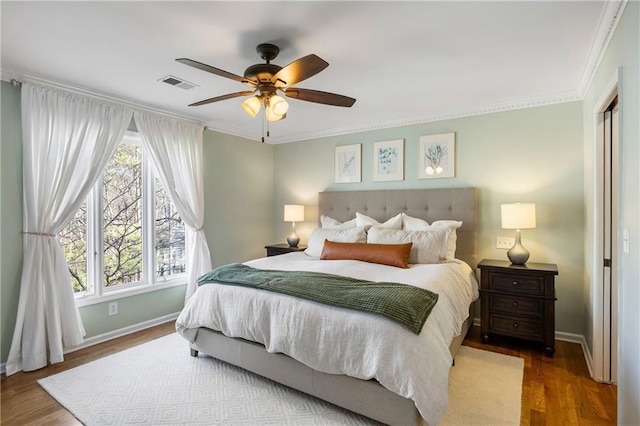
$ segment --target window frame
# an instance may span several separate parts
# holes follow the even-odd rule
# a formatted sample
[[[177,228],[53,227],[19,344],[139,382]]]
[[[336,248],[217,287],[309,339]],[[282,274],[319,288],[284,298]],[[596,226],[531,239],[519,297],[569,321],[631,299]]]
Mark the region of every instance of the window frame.
[[[138,132],[127,131],[119,144],[135,144],[140,146],[142,150],[142,246],[142,280],[110,287],[104,286],[103,278],[104,270],[104,227],[103,178],[99,179],[91,190],[86,200],[87,204],[87,290],[74,293],[76,306],[81,307],[123,298],[187,284],[188,278],[188,270],[182,273],[161,277],[156,276],[157,261],[155,251],[156,226],[155,207],[155,185],[156,177],[147,151]],[[188,267],[189,252],[191,232],[185,223],[185,263]]]

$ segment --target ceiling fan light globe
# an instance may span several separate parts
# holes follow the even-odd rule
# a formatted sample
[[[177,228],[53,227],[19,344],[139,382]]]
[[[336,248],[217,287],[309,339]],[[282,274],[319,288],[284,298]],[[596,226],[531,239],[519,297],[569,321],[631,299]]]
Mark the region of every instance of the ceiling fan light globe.
[[[278,121],[284,118],[284,114],[275,114],[272,109],[273,108],[267,107],[265,110],[267,121],[271,122]]]
[[[255,117],[260,110],[262,102],[258,97],[252,96],[244,101],[241,105],[242,109],[251,117]]]
[[[275,95],[270,98],[270,108],[275,115],[282,116],[287,113],[289,108],[289,104],[281,97],[277,95]]]

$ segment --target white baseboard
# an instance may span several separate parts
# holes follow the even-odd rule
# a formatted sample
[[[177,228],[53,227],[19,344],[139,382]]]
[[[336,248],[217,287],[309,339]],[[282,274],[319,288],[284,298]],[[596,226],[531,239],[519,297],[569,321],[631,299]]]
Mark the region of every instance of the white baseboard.
[[[558,340],[570,342],[577,343],[581,345],[586,364],[589,371],[590,377],[595,380],[593,370],[593,359],[588,346],[586,339],[583,335],[555,331],[555,338]]]
[[[180,312],[176,312],[167,315],[122,328],[85,339],[83,343],[80,345],[65,349],[63,354],[66,354],[117,338],[121,337],[146,329],[177,319]],[[6,374],[6,363],[2,363],[0,366],[0,374]]]

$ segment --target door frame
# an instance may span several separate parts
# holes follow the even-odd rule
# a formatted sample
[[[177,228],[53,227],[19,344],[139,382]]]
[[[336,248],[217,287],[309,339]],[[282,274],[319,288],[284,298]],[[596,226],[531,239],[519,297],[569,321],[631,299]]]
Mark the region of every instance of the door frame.
[[[609,309],[605,307],[605,293],[611,296],[604,285],[604,251],[602,241],[604,216],[602,209],[604,202],[604,173],[603,169],[604,157],[603,151],[604,143],[604,113],[618,94],[620,81],[620,69],[616,69],[613,76],[605,87],[599,100],[596,104],[593,113],[595,125],[593,175],[592,188],[594,197],[593,212],[593,228],[591,232],[592,248],[591,271],[592,283],[591,288],[593,345],[592,362],[592,373],[594,380],[606,383],[617,383],[617,326],[618,302],[617,297],[612,297],[612,302],[617,304],[611,307],[611,318],[605,320],[605,315],[609,313]],[[618,168],[611,170],[612,186],[612,225],[611,229],[612,259],[611,268],[612,284],[616,289],[611,288],[611,293],[617,295],[619,259],[618,230],[618,191],[619,187]],[[619,149],[619,140],[612,144],[612,160],[614,165],[618,163]],[[605,324],[610,324],[614,329],[610,336],[611,347],[608,347],[605,336]],[[620,97],[617,103],[620,107]]]

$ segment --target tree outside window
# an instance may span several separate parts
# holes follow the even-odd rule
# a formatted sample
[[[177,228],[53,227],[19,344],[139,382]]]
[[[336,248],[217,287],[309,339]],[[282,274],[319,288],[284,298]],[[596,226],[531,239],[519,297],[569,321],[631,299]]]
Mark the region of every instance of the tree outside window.
[[[139,138],[128,133],[103,172],[103,178],[94,187],[86,202],[81,206],[72,220],[58,235],[66,256],[74,292],[89,295],[99,296],[111,289],[150,285],[186,273],[186,248],[184,223],[160,182],[153,174],[153,170],[144,157],[144,150]]]

